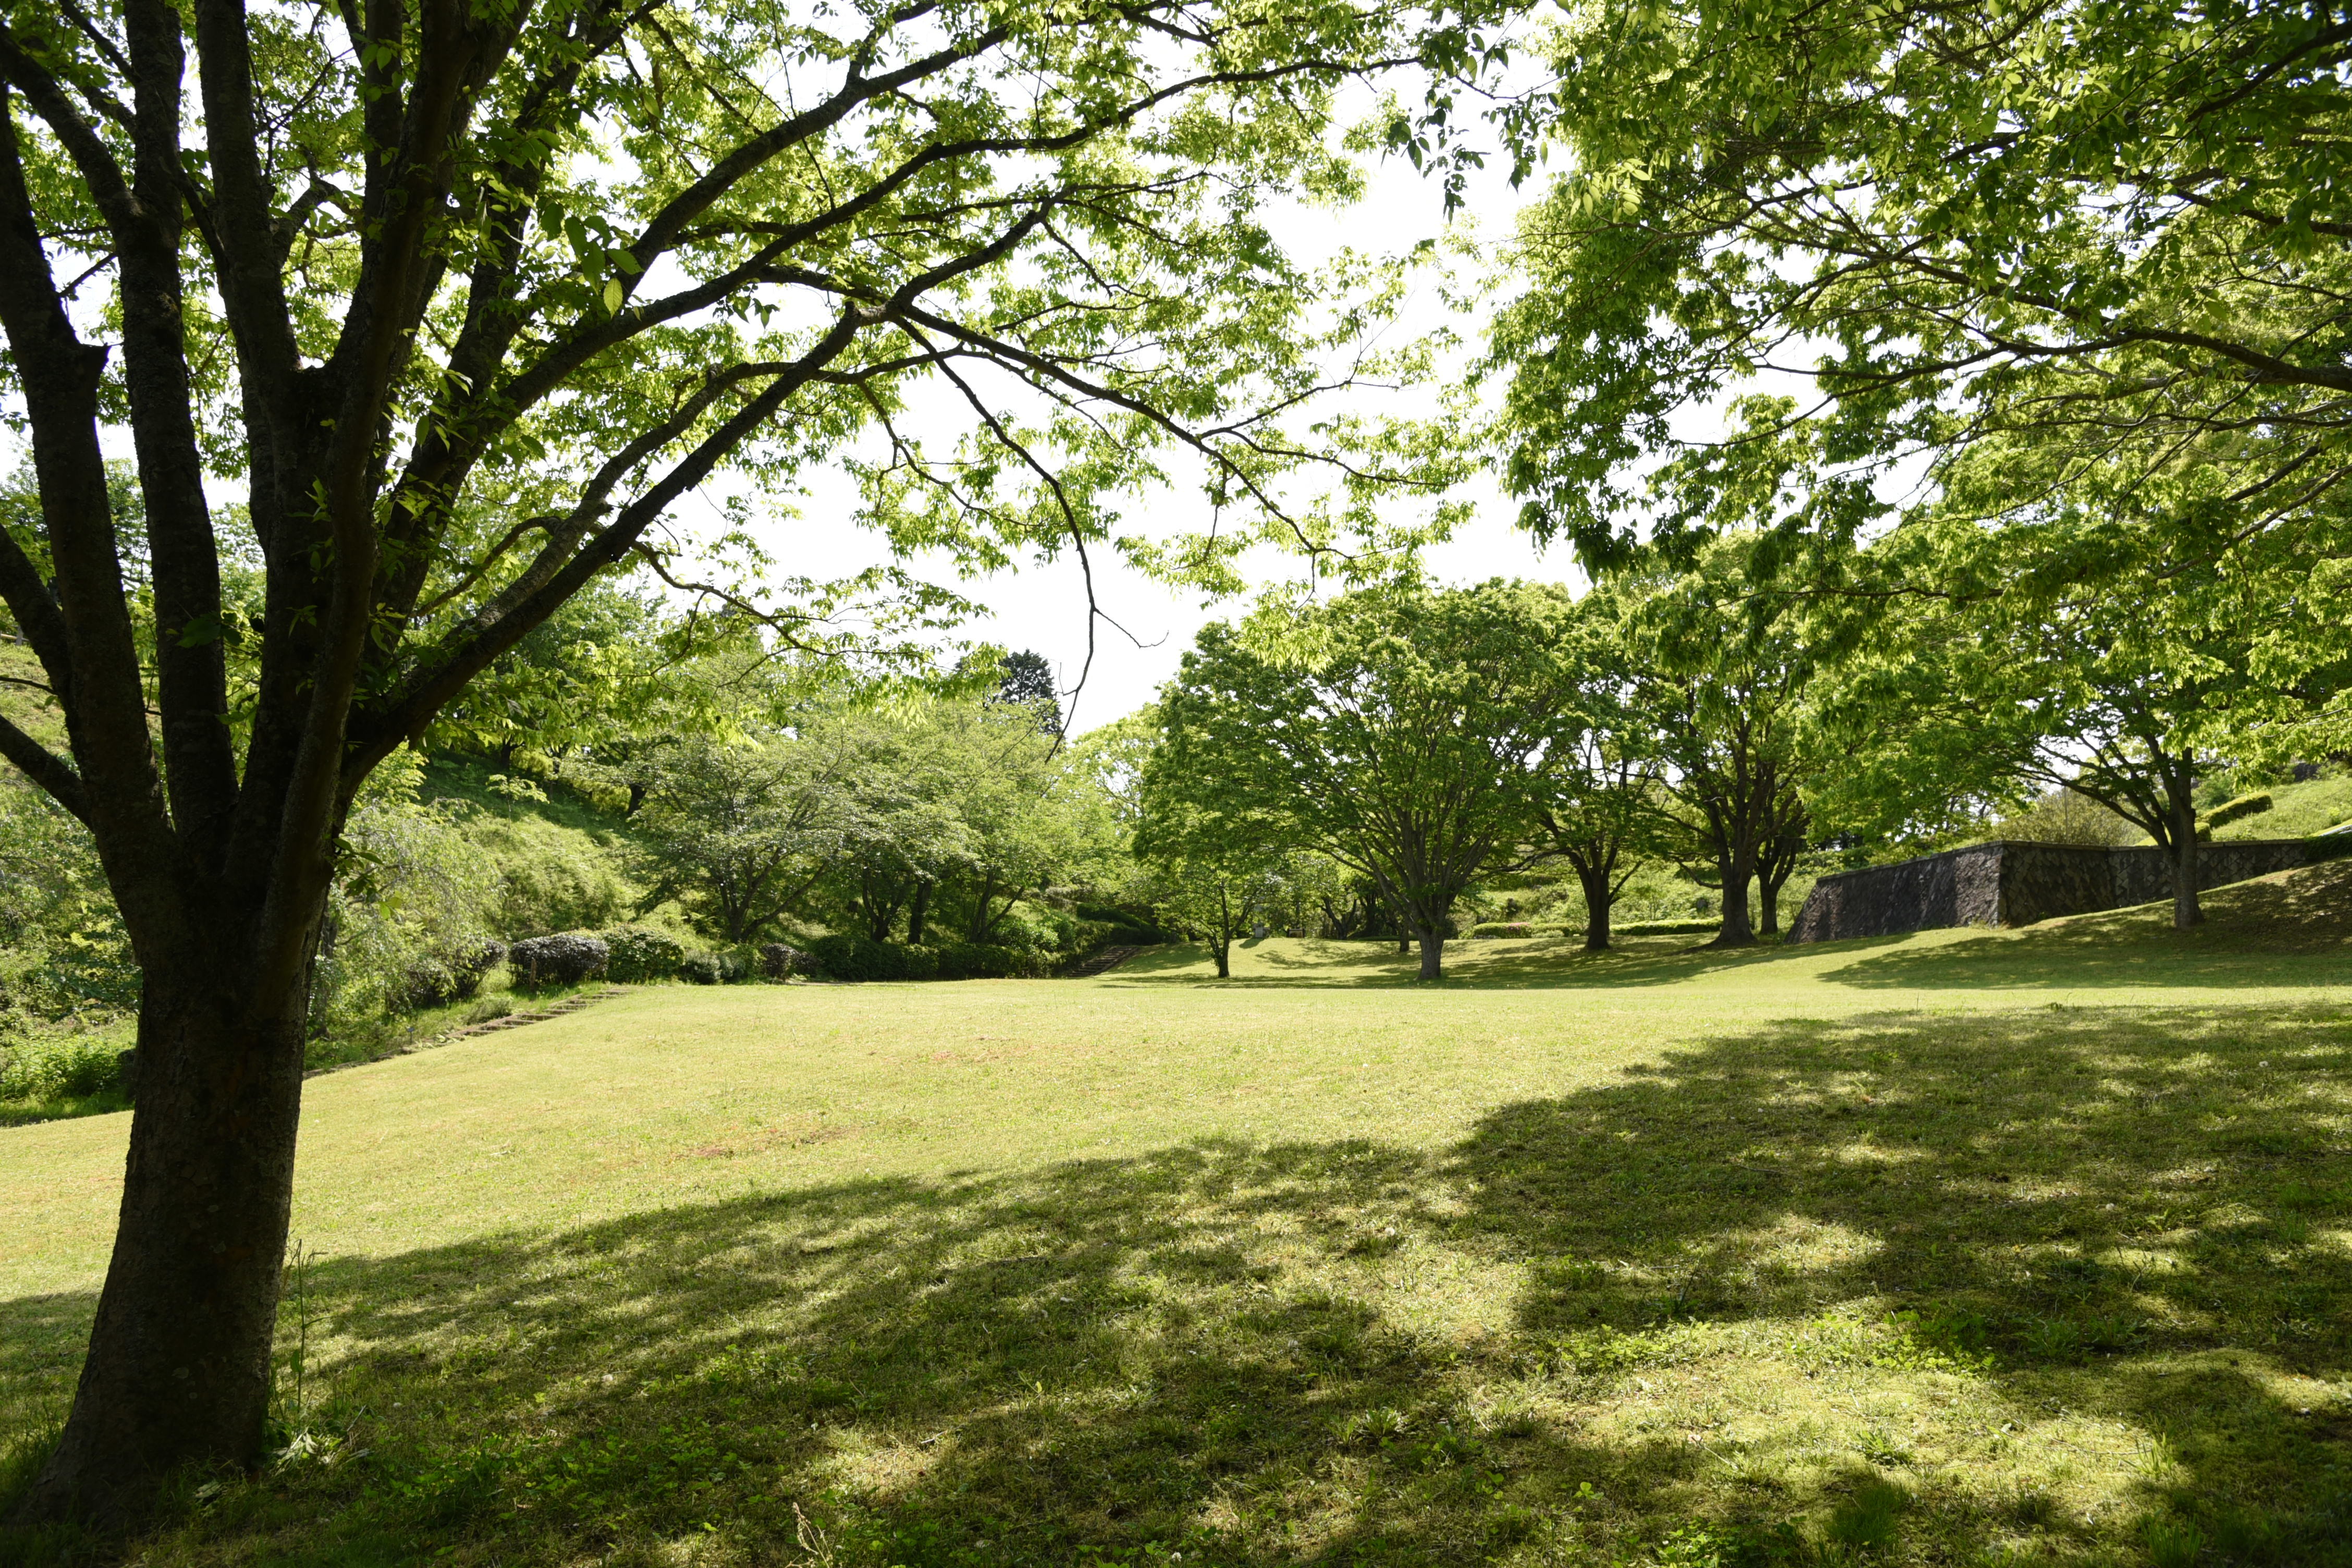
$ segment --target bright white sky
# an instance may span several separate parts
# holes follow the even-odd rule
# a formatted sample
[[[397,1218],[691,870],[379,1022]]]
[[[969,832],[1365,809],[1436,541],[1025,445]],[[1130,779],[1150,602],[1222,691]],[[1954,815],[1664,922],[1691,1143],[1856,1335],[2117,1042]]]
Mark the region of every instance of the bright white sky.
[[[1136,643],[1098,624],[1094,665],[1072,712],[1074,735],[1115,720],[1152,699],[1202,626],[1245,611],[1246,599],[1203,603],[1196,592],[1175,592],[1128,567],[1114,551],[1098,547],[1093,553],[1097,599],[1105,612],[1135,636]],[[1086,660],[1088,616],[1079,563],[1066,552],[1061,558],[961,583],[942,561],[918,560],[916,570],[989,606],[991,614],[965,629],[970,637],[1044,655],[1066,691]],[[1282,236],[1294,256],[1313,262],[1348,247],[1362,252],[1397,253],[1444,227],[1442,191],[1401,160],[1373,167],[1368,199],[1349,209],[1299,211],[1294,233]],[[1437,582],[1465,583],[1498,576],[1582,582],[1564,547],[1546,554],[1512,524],[1517,507],[1489,481],[1472,490],[1475,519],[1424,557],[1428,572]],[[882,558],[878,536],[839,523],[854,498],[846,484],[828,485],[819,478],[795,517],[769,524],[762,542],[782,571],[824,579],[846,576]],[[1129,529],[1157,536],[1205,527],[1209,513],[1198,492],[1180,483],[1126,509]],[[1489,241],[1509,236],[1517,208],[1536,189],[1515,193],[1498,172],[1474,181],[1461,220]],[[1304,563],[1269,550],[1250,557],[1256,587],[1299,574]],[[1416,335],[1442,324],[1446,314],[1432,290],[1417,297],[1402,330]],[[1484,321],[1455,319],[1454,326],[1475,350]],[[673,521],[688,531],[698,531],[692,507],[681,507]]]

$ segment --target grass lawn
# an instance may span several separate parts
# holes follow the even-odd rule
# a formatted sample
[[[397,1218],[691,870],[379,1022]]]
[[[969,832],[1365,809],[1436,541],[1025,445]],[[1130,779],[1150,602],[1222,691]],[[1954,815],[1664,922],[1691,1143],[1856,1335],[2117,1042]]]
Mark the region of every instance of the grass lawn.
[[[1163,951],[1095,981],[641,990],[561,1019],[319,1078],[309,1085],[295,1228],[306,1252],[279,1347],[288,1453],[268,1475],[195,1489],[137,1560],[155,1563],[835,1563],[838,1565],[1419,1563],[2352,1563],[2352,864],[2213,894],[2214,925],[2177,937],[2151,911],[1726,956],[1654,938],[1596,959],[1561,942],[1462,943],[1444,986],[1406,985],[1406,962],[1370,945],[1261,942],[1221,986],[1198,954]],[[32,1442],[63,1406],[108,1246],[125,1123],[118,1115],[0,1131],[0,1428]]]

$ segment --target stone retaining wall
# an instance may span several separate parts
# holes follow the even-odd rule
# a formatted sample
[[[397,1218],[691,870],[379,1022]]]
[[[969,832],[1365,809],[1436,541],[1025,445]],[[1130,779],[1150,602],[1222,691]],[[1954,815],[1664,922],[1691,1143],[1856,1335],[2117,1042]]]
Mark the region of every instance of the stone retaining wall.
[[[2171,897],[2171,865],[2164,851],[2152,846],[2111,848],[1997,840],[1890,865],[1823,876],[1792,921],[1789,942],[1818,942],[1961,925],[2020,926],[2063,915],[2137,905]],[[2306,840],[2211,842],[2199,846],[2199,890],[2301,866],[2313,858]]]

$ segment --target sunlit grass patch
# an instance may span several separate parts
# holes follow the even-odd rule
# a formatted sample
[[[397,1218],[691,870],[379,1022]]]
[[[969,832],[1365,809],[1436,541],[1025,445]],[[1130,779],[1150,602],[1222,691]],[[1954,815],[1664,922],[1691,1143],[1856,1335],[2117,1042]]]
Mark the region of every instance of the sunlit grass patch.
[[[1024,984],[635,994],[565,1019],[315,1080],[297,1228],[325,1254],[308,1277],[306,1390],[272,1471],[196,1497],[144,1562],[977,1564],[1186,1563],[2143,1564],[2189,1549],[2195,1563],[2346,1563],[2352,1206],[2346,1017],[2326,1002],[2234,1001],[2208,988],[2172,1006],[1959,1005],[1896,1010],[1824,967],[1769,982],[1718,972],[1606,997],[1572,989],[1287,990]],[[0,1310],[0,1396],[10,1422],[50,1418],[68,1386],[104,1235],[105,1122],[16,1130],[0,1145],[15,1299]]]

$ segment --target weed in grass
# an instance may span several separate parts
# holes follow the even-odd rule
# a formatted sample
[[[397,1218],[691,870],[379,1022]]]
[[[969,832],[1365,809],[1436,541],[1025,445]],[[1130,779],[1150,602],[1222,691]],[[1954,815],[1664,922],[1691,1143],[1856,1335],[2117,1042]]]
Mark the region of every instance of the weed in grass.
[[[305,1435],[310,1405],[310,1341],[316,1316],[311,1285],[319,1257],[298,1238],[290,1244],[283,1267],[278,1311],[280,1337],[287,1341],[284,1377],[273,1376],[273,1417],[281,1433],[290,1439]],[[272,1373],[278,1372],[277,1360],[273,1358]]]
[[[2027,1324],[2023,1335],[2024,1348],[2029,1356],[2042,1362],[2069,1363],[2080,1360],[2086,1347],[2082,1325],[2067,1318],[2036,1318]]]
[[[1405,1436],[1412,1428],[1412,1417],[1407,1413],[1390,1407],[1383,1407],[1352,1413],[1339,1422],[1336,1434],[1341,1444],[1362,1447],[1383,1447]]]
[[[2081,1333],[2083,1345],[2090,1351],[2109,1354],[2121,1353],[2135,1348],[2147,1337],[2148,1327],[2145,1320],[2128,1313],[2109,1312],[2090,1314],[2083,1322]]]
[[[2144,1523],[2142,1531],[2151,1568],[2193,1568],[2202,1553],[2204,1539],[2201,1531],[2189,1522],[2150,1519]]]
[[[490,1022],[511,1016],[515,1010],[511,997],[504,993],[482,997],[466,1007],[462,1015],[463,1024],[470,1026]]]
[[[1833,1561],[1859,1561],[1894,1547],[1899,1533],[1899,1517],[1911,1502],[1911,1494],[1902,1486],[1874,1477],[1861,1481],[1852,1495],[1838,1503],[1822,1530],[1823,1556]]]
[[[1911,1465],[1915,1455],[1885,1434],[1875,1431],[1864,1433],[1855,1443],[1856,1451],[1874,1465],[1887,1468],[1895,1468]]]
[[[1659,1568],[1794,1568],[1811,1556],[1793,1527],[1784,1523],[1766,1528],[1754,1525],[1686,1525],[1665,1536],[1650,1559]]]

